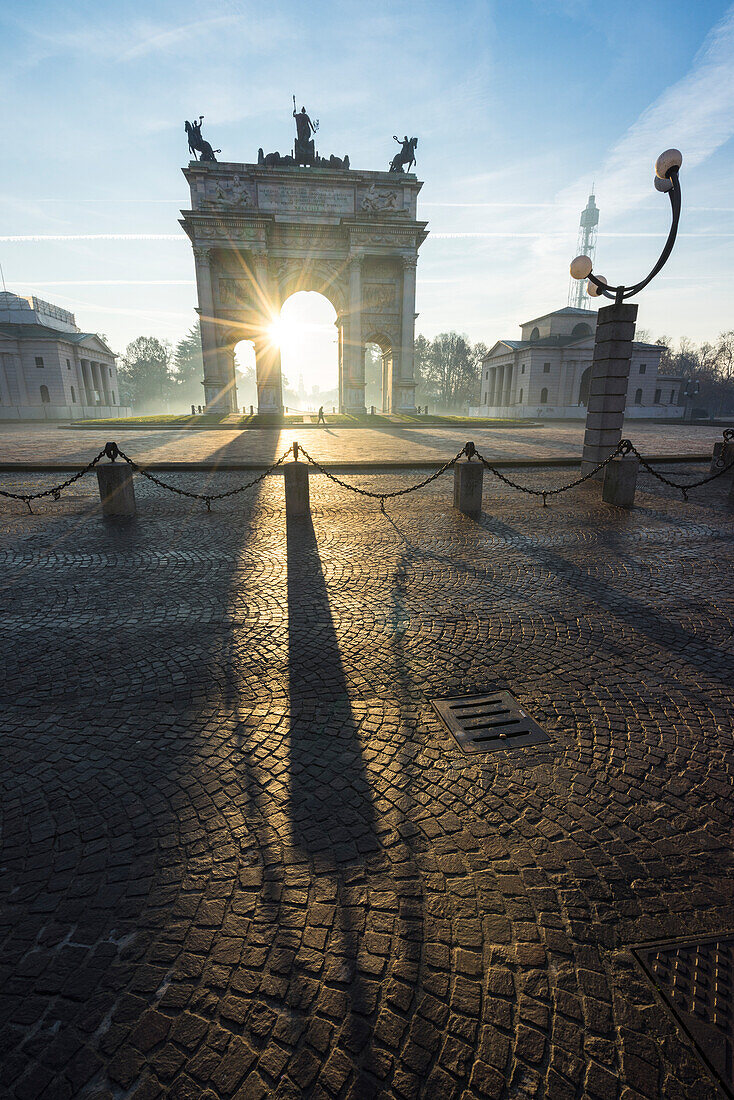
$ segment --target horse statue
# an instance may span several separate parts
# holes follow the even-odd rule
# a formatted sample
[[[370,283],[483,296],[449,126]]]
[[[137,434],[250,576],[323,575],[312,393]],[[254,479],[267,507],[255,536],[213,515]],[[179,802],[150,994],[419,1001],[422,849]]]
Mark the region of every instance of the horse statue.
[[[397,136],[393,135],[395,141],[402,146],[400,150],[391,161],[389,169],[389,173],[401,173],[405,171],[404,165],[407,165],[407,172],[416,163],[415,152],[417,145],[418,139],[414,137],[410,139],[406,136],[401,140]]]
[[[215,153],[221,152],[221,149],[214,150],[209,142],[204,139],[201,134],[201,125],[204,116],[199,116],[199,120],[192,123],[185,121],[185,129],[188,139],[189,153],[193,155],[194,159],[203,161],[216,162],[216,158]],[[196,156],[198,151],[199,157]]]

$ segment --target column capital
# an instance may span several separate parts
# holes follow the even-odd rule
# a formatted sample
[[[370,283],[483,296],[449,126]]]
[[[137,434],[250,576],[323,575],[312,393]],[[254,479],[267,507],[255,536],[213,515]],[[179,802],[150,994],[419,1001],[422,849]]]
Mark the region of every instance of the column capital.
[[[410,256],[404,255],[401,258],[402,265],[405,270],[415,270],[417,266],[417,255]]]
[[[365,259],[365,253],[361,250],[360,250],[349,253],[349,263],[350,267],[361,267]]]
[[[193,248],[193,253],[196,261],[210,263],[212,248],[205,246],[195,246]]]

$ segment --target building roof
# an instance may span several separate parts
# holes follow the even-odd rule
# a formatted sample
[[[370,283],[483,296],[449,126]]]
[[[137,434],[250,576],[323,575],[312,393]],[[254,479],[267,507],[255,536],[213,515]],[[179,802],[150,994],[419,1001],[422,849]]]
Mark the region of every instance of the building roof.
[[[494,350],[498,344],[504,345],[514,351],[518,351],[547,348],[552,349],[574,345],[593,340],[593,332],[581,335],[561,334],[529,341],[503,339],[498,341],[483,359],[483,362],[494,356]],[[632,347],[637,352],[652,350],[662,352],[662,345],[639,342],[634,341]],[[586,312],[581,310],[573,310],[577,313]]]
[[[597,310],[584,309],[573,307],[565,307],[563,308],[551,311],[522,323],[523,327],[532,323],[543,320],[549,317],[561,315],[567,315],[588,317],[592,317],[596,318]]]
[[[101,337],[95,333],[73,332],[53,329],[47,326],[38,324],[20,324],[4,322],[0,322],[0,333],[18,340],[27,339],[32,337],[36,339],[49,339],[62,341],[75,344],[83,344],[86,340],[94,339],[113,356],[114,354]]]

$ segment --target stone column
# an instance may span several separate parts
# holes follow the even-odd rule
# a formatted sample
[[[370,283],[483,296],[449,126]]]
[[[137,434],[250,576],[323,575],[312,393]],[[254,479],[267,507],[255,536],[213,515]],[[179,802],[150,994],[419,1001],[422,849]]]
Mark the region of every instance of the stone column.
[[[345,412],[353,414],[365,413],[364,346],[362,340],[362,272],[363,254],[356,253],[350,256],[349,265],[349,300],[347,317],[345,354],[343,358],[342,401]]]
[[[393,387],[393,410],[415,414],[414,342],[416,278],[417,255],[402,257],[403,271],[400,362],[397,378]]]
[[[504,394],[508,368],[505,364],[498,368],[499,373],[496,404],[499,408],[504,405]]]
[[[490,406],[497,406],[498,404],[499,384],[501,367],[497,366],[493,370],[492,378],[491,382],[492,388],[489,402]]]
[[[89,361],[82,359],[80,360],[82,383],[83,381],[83,404],[89,407],[95,404],[94,400],[93,385],[90,372],[90,366]]]
[[[93,382],[93,388],[97,395],[97,399],[94,404],[104,405],[104,389],[101,374],[101,367],[99,363],[90,360],[90,370]]]
[[[110,383],[111,377],[109,364],[99,363],[98,368],[100,373],[102,389],[103,403],[108,406],[112,405],[111,396],[111,388]]]
[[[637,312],[637,305],[617,303],[598,309],[597,324],[581,468],[582,475],[587,474],[613,451],[621,439],[630,364]]]
[[[211,273],[211,249],[194,245],[194,253],[199,305],[197,311],[199,315],[204,371],[203,381],[206,411],[217,413],[231,411],[225,384],[220,368]]]
[[[281,357],[280,348],[271,341],[266,332],[260,332],[254,341],[256,360],[256,373],[258,396],[258,415],[282,415],[283,411],[281,366]],[[273,297],[266,251],[256,249],[253,254],[255,276],[259,293],[258,305],[262,316],[262,329],[266,331],[273,316],[277,316],[279,304]]]
[[[505,368],[505,383],[503,404],[508,407],[512,402],[513,375],[514,371],[512,363]]]

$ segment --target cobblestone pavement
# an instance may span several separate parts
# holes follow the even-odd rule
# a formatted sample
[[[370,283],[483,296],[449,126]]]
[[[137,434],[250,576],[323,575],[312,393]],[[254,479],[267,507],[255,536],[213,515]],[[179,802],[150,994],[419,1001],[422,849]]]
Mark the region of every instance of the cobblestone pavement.
[[[295,439],[304,444],[314,455],[330,462],[444,461],[455,454],[469,437],[489,456],[499,459],[571,457],[582,453],[584,425],[565,422],[530,428],[479,429],[467,424],[449,428],[325,429],[295,428],[284,431],[134,431],[63,429],[57,427],[0,425],[0,462],[78,461],[84,464],[112,438],[131,456],[150,461],[215,461],[261,462],[271,454],[283,452]],[[678,454],[710,453],[714,442],[721,439],[722,428],[702,425],[660,425],[628,420],[623,431],[647,454]]]
[[[103,521],[95,511],[92,477],[34,515],[7,501],[0,509],[2,680],[0,911],[0,1092],[10,1097],[360,1098],[589,1097],[714,1099],[716,1087],[632,957],[631,946],[669,936],[702,936],[734,927],[731,866],[734,515],[725,511],[722,480],[696,492],[690,503],[644,476],[631,514],[604,506],[593,486],[557,499],[550,508],[486,481],[485,514],[475,523],[451,512],[449,477],[388,507],[388,513],[315,477],[311,483],[313,520],[284,521],[281,478],[207,511],[137,480],[139,515],[133,522]],[[462,756],[428,704],[434,696],[508,688],[551,735],[545,745],[476,757]],[[567,470],[517,474],[535,485],[562,483]],[[410,474],[359,479],[364,486],[403,487]],[[204,474],[170,475],[191,489],[205,484]],[[700,477],[700,465],[675,474]]]

